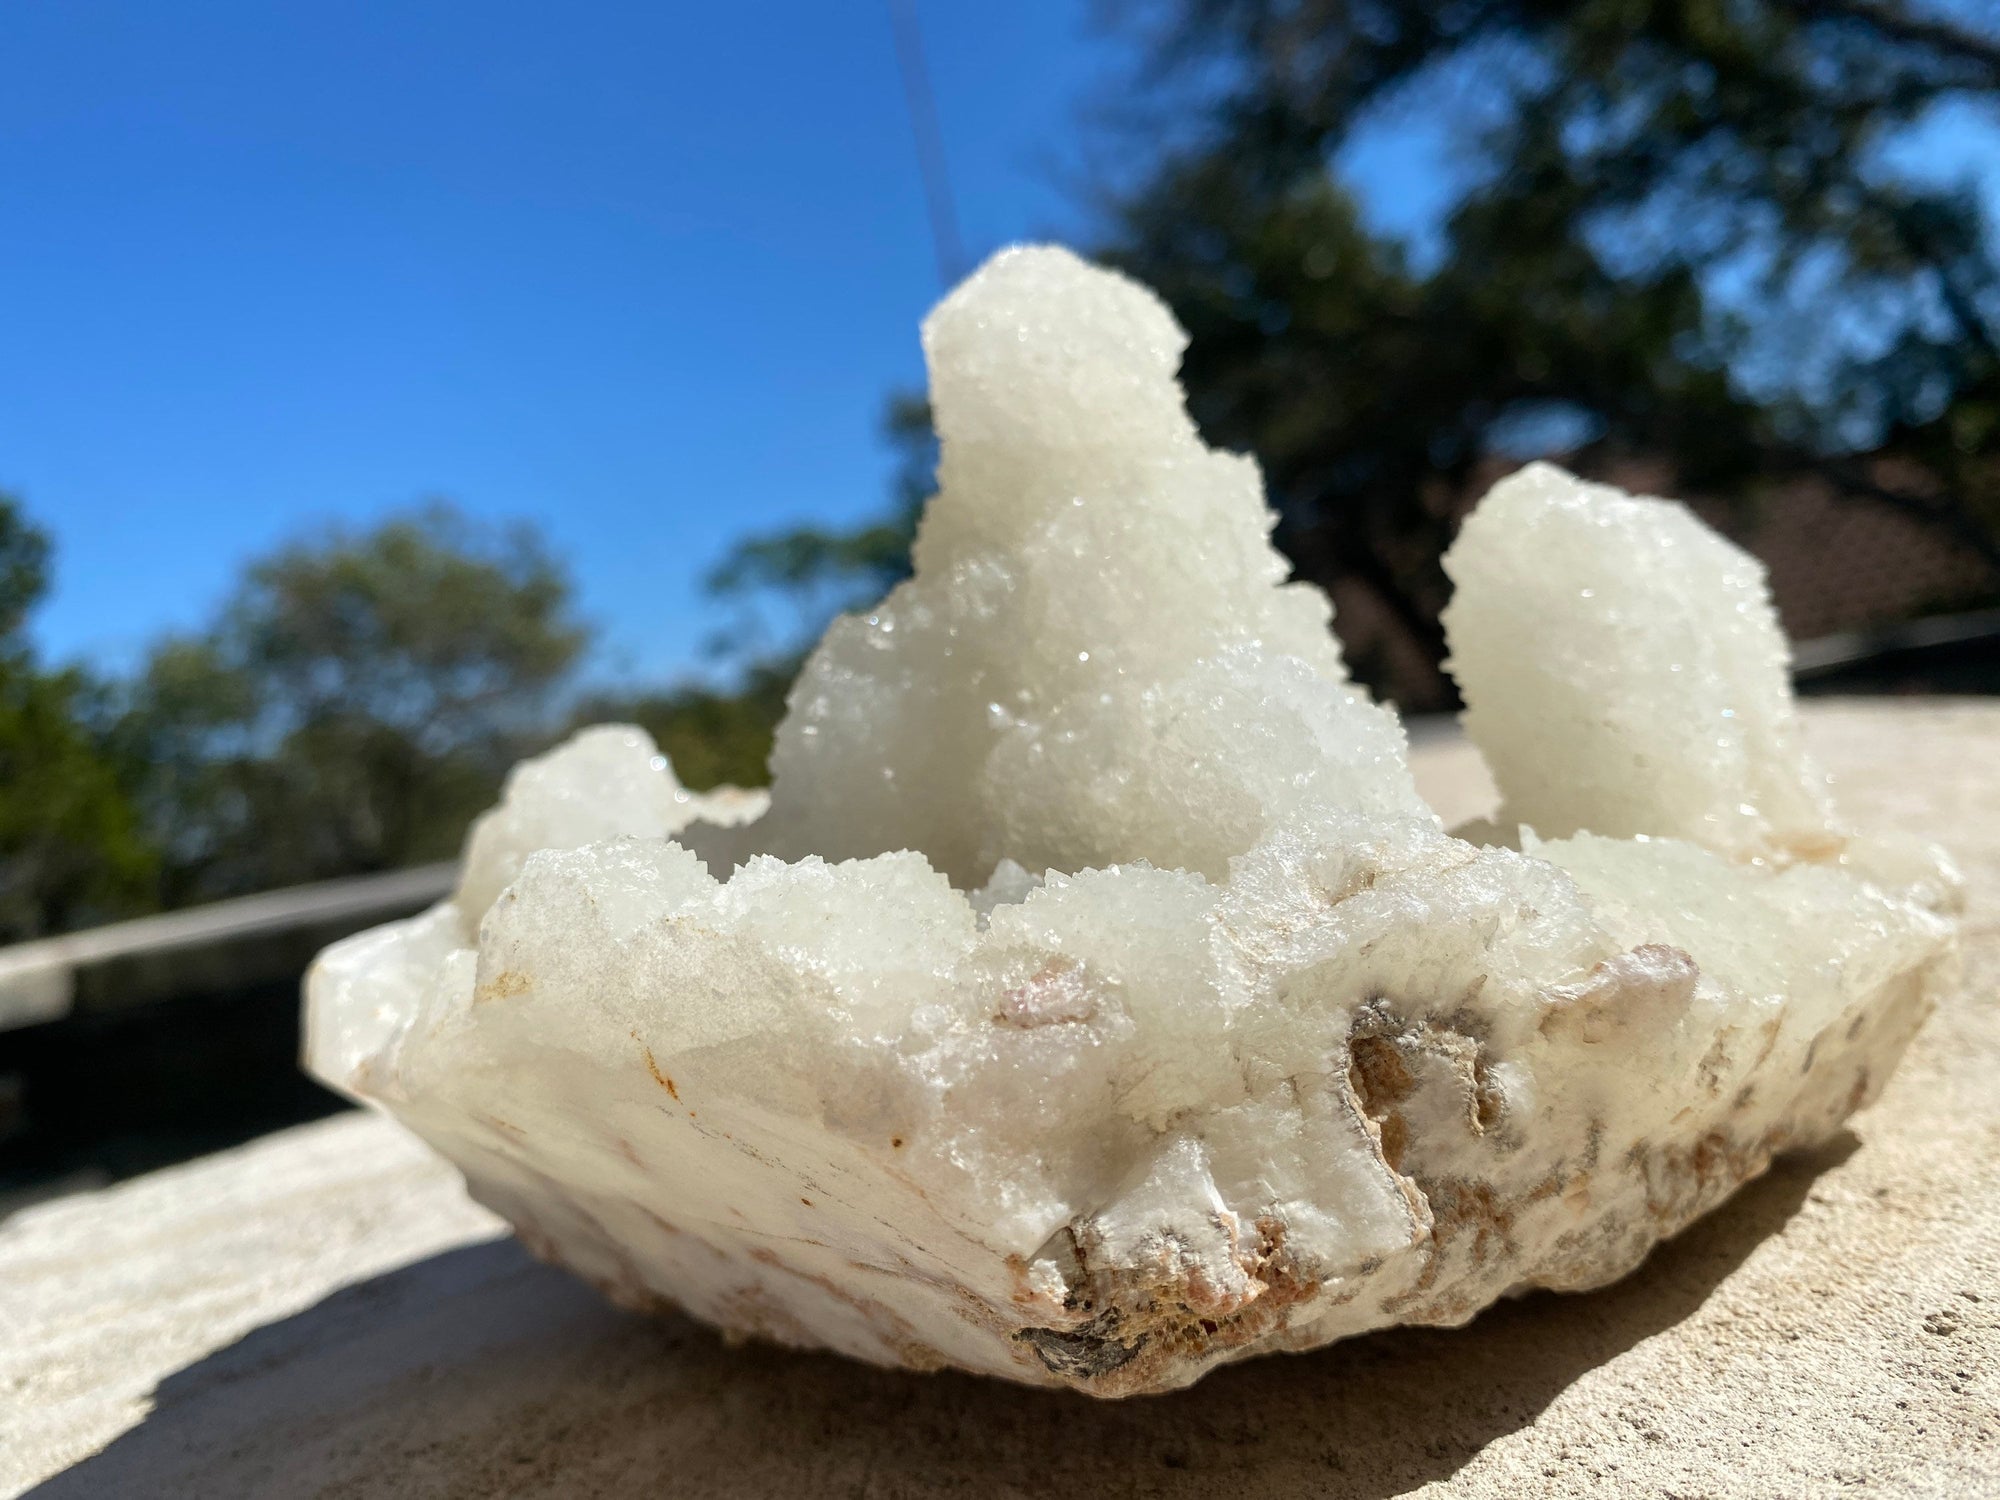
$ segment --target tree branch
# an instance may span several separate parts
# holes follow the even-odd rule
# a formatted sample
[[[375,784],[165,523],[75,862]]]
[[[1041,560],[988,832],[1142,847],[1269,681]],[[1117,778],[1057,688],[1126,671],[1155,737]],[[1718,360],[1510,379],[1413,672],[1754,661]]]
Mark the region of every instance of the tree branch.
[[[1781,0],[1784,6],[1802,21],[1842,18],[1866,23],[1887,37],[1980,64],[1993,72],[2000,82],[2000,42],[1943,20],[1912,14],[1903,7],[1880,0]]]

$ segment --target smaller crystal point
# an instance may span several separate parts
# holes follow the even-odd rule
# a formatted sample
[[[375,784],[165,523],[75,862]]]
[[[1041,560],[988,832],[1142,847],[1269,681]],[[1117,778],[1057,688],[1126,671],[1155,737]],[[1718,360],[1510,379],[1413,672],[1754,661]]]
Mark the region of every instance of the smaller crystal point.
[[[1485,755],[1503,794],[1502,822],[1526,823],[1547,838],[1578,832],[1682,838],[1739,854],[1766,848],[1820,850],[1837,841],[1824,782],[1804,759],[1789,681],[1789,648],[1771,604],[1761,563],[1705,526],[1684,506],[1587,483],[1548,463],[1534,463],[1497,484],[1467,521],[1443,562],[1456,590],[1445,615],[1453,672],[1469,704],[1464,724]]]

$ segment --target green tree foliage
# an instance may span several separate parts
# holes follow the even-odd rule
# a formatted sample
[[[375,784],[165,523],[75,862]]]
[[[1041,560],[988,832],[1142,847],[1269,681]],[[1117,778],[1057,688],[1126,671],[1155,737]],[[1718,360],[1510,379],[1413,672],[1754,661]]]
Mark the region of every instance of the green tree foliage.
[[[1682,490],[1751,496],[1770,483],[1814,477],[1856,502],[1891,506],[2000,567],[2000,465],[1995,461],[2000,265],[1969,190],[1925,184],[1891,168],[1897,137],[1949,100],[2000,100],[2000,26],[1977,30],[1891,0],[1822,4],[1756,0],[1417,3],[1413,0],[1162,0],[1125,9],[1151,35],[1154,74],[1194,124],[1112,209],[1111,255],[1165,292],[1194,337],[1187,374],[1194,410],[1211,437],[1263,459],[1287,548],[1307,577],[1353,580],[1376,594],[1437,657],[1444,582],[1435,562],[1485,463],[1556,425],[1573,464],[1590,471],[1637,458],[1665,462]],[[1377,110],[1455,108],[1475,177],[1449,216],[1436,269],[1413,272],[1399,248],[1366,234],[1329,164]]]
[[[1643,462],[1675,490],[1749,505],[1778,485],[1810,480],[1855,503],[1893,508],[2000,572],[2000,264],[1971,191],[1913,175],[1893,148],[1941,106],[2000,103],[2000,17],[1971,22],[1900,0],[1534,0],[1127,0],[1106,9],[1143,42],[1144,74],[1108,155],[1131,167],[1104,190],[1097,253],[1160,289],[1193,337],[1183,379],[1208,439],[1259,456],[1279,519],[1278,540],[1304,578],[1371,594],[1433,664],[1426,680],[1391,682],[1385,661],[1356,660],[1357,675],[1421,708],[1448,701],[1437,615],[1448,589],[1437,561],[1467,503],[1507,464],[1543,451],[1600,474]],[[1370,231],[1340,172],[1341,153],[1364,131],[1423,114],[1453,130],[1464,179],[1433,254]],[[796,580],[827,569],[860,592],[896,569],[845,566],[860,537],[803,533],[760,541],[740,577],[812,601]],[[909,530],[901,494],[884,539]]]
[[[113,767],[88,729],[97,689],[81,672],[42,670],[24,635],[22,626],[48,586],[50,550],[46,536],[25,519],[17,500],[0,493],[0,943],[24,940],[140,909],[148,899],[154,861]]]
[[[786,693],[798,665],[796,656],[749,664],[734,688],[690,686],[655,692],[601,692],[582,699],[572,719],[575,726],[609,722],[632,723],[644,728],[669,757],[679,780],[691,789],[707,790],[721,784],[758,787],[768,781],[768,760],[775,728],[784,711]]]
[[[455,854],[469,818],[493,800],[507,765],[546,739],[558,699],[589,637],[574,614],[568,579],[533,531],[483,529],[441,504],[361,532],[336,532],[255,563],[211,629],[158,646],[133,689],[114,741],[139,787],[150,830],[164,858],[163,900],[170,905],[330,876],[384,869]]]

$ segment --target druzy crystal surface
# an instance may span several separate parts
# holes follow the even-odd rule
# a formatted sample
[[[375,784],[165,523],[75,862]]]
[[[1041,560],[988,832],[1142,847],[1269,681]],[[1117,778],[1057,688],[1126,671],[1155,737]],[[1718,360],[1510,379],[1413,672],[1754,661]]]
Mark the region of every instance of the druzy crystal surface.
[[[906,582],[870,612],[837,620],[804,668],[776,743],[770,799],[687,793],[639,730],[596,728],[521,768],[471,838],[456,899],[328,949],[308,979],[308,1061],[326,1082],[386,1109],[446,1154],[531,1246],[637,1307],[677,1306],[726,1330],[913,1368],[951,1366],[1108,1396],[1183,1386],[1219,1362],[1403,1323],[1459,1323],[1507,1292],[1604,1284],[1786,1149],[1820,1140],[1879,1089],[1948,970],[1955,885],[1941,857],[1846,830],[1799,747],[1781,635],[1756,564],[1672,502],[1628,497],[1537,464],[1498,485],[1448,555],[1452,665],[1503,799],[1495,818],[1452,835],[1416,794],[1397,717],[1346,682],[1325,596],[1285,579],[1254,461],[1204,447],[1174,381],[1184,336],[1147,290],[1053,248],[1003,251],[943,302],[924,327],[943,462]]]

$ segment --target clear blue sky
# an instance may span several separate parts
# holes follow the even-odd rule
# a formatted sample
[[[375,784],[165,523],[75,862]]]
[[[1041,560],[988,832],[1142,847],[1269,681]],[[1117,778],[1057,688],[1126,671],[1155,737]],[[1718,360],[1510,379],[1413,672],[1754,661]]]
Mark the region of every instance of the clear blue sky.
[[[0,16],[0,486],[19,492],[59,544],[57,590],[35,625],[47,653],[123,667],[161,630],[199,624],[247,558],[327,520],[364,521],[429,494],[449,495],[478,515],[539,521],[573,565],[584,607],[605,629],[601,672],[671,674],[698,658],[701,572],[742,533],[809,518],[854,518],[881,503],[889,463],[877,431],[884,393],[922,378],[915,326],[939,288],[887,11],[882,1],[538,5],[450,0],[7,0]],[[1081,95],[1113,50],[1088,32],[1082,0],[971,6],[933,0],[920,8],[965,235],[975,253],[1075,219],[1057,177]]]

